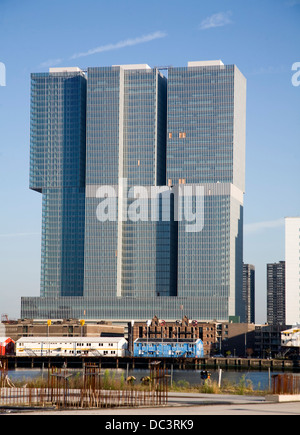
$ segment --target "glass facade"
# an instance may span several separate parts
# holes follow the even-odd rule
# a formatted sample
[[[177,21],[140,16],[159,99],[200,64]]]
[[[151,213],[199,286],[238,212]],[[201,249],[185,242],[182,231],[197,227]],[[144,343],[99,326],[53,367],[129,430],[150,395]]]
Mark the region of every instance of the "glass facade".
[[[31,188],[44,194],[41,298],[22,298],[22,317],[68,317],[131,320],[158,317],[173,320],[185,314],[199,320],[228,320],[229,316],[242,314],[243,198],[245,175],[245,123],[246,81],[235,66],[203,66],[168,69],[168,80],[157,70],[144,65],[89,68],[86,77],[83,73],[35,74],[32,79],[31,164]],[[203,228],[196,232],[188,232],[186,219],[178,220],[178,214],[185,216],[186,198],[178,204],[174,195],[170,195],[169,219],[164,219],[168,205],[158,196],[159,209],[154,220],[150,191],[154,187],[166,189],[173,185],[173,193],[178,189],[201,187],[203,199]],[[67,83],[71,78],[78,92],[67,93]],[[117,219],[108,219],[105,214],[111,205]],[[193,211],[198,204],[194,192],[190,199]],[[102,193],[102,187],[109,189],[110,195]]]
[[[162,223],[150,221],[148,202],[140,201],[140,220],[134,221],[125,218],[137,200],[128,196],[130,188],[137,186],[144,188],[166,183],[166,110],[167,88],[166,79],[156,70],[145,68],[129,69],[119,66],[108,68],[89,68],[88,73],[87,112],[87,188],[88,192],[86,200],[85,275],[85,293],[87,297],[127,297],[153,296],[157,291],[169,295],[170,281],[169,247],[170,243],[162,228]],[[97,189],[103,185],[114,186],[118,192],[118,209],[116,215],[119,219],[121,210],[125,220],[99,222],[96,218],[96,210],[100,201],[97,197]],[[118,187],[122,178],[124,181],[123,200],[121,200]],[[162,263],[157,260],[157,252],[163,252],[166,257]]]
[[[170,68],[168,76],[167,166],[167,177],[169,184],[203,185],[205,189],[204,212],[204,229],[200,232],[187,234],[183,223],[179,223],[178,246],[178,296],[200,297],[215,313],[215,318],[219,319],[226,309],[226,318],[236,313],[243,319],[242,300],[242,262],[243,254],[242,239],[244,171],[240,169],[244,166],[245,140],[242,136],[244,129],[246,90],[245,81],[236,66],[196,66],[184,68]],[[208,319],[208,312],[202,311],[201,318]],[[236,162],[240,165],[237,169]]]
[[[61,73],[33,74],[31,84],[31,148],[30,171],[30,188],[43,194],[42,243],[41,288],[41,297],[83,296],[84,258],[85,186],[85,149],[86,115],[86,79],[82,72],[61,72]]]

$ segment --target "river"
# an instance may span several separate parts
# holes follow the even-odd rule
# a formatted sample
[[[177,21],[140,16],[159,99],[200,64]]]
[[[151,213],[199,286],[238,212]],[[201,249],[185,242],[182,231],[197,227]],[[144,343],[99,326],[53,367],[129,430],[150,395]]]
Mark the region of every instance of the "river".
[[[251,382],[254,390],[268,390],[270,380],[269,373],[265,371],[226,371],[222,370],[222,383],[228,382],[237,385],[244,379]],[[174,370],[172,373],[172,381],[183,386],[188,384],[192,386],[201,384],[201,370],[197,370],[193,371],[189,370]],[[34,369],[23,369],[19,368],[17,369],[8,371],[8,376],[13,383],[16,380],[27,381],[31,379],[42,377],[47,378],[48,374],[48,370]],[[134,376],[138,382],[145,376],[149,376],[149,371],[138,369],[131,370],[117,369],[108,369],[111,375],[114,375],[116,379],[121,378],[122,373],[125,379],[128,376]],[[219,378],[219,371],[210,370],[212,380],[218,382]],[[81,372],[79,369],[68,369],[68,372],[75,374]],[[281,373],[273,372],[272,371],[271,376]],[[167,374],[171,375],[170,370]],[[104,373],[105,369],[101,371]]]

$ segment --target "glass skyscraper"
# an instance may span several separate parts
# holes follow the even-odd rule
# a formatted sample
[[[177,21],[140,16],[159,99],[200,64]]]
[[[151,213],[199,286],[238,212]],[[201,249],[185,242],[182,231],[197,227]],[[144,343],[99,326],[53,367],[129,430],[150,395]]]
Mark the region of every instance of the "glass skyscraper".
[[[184,314],[199,320],[228,320],[228,316],[243,316],[242,296],[243,228],[243,200],[245,177],[245,144],[246,80],[235,66],[226,66],[219,62],[190,62],[187,68],[169,68],[167,80],[157,68],[152,69],[147,65],[131,65],[91,68],[85,73],[77,69],[52,69],[49,74],[32,74],[31,144],[31,188],[43,193],[43,226],[41,298],[22,298],[22,317],[41,318],[73,317],[127,320],[152,318],[155,314],[164,319],[175,319]],[[196,192],[201,192],[201,225],[197,231],[187,229],[186,209],[189,204],[191,213],[197,211],[198,199]],[[166,192],[155,196],[153,203],[153,191]]]
[[[202,184],[205,188],[204,218],[205,224],[201,232],[186,234],[184,225],[179,224],[178,241],[178,295],[184,297],[199,298],[199,310],[203,313],[210,312],[209,319],[215,313],[214,319],[227,318],[235,313],[244,319],[242,308],[242,268],[243,248],[242,244],[243,208],[243,194],[245,186],[245,125],[246,85],[244,77],[235,66],[226,66],[219,62],[190,62],[187,68],[173,68],[169,70],[168,79],[167,165],[167,178],[169,184]]]
[[[41,288],[41,297],[82,296],[84,291],[83,285],[85,203],[86,107],[86,79],[83,73],[75,67],[65,72],[52,72],[48,74],[33,74],[31,84],[31,133],[30,188],[43,194],[42,245]]]

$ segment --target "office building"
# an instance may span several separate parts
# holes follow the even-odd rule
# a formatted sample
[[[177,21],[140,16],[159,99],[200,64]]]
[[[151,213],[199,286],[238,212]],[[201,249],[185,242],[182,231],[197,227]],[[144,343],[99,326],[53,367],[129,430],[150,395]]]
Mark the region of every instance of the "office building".
[[[285,308],[286,304],[285,291],[286,290],[285,275],[286,266],[285,262],[281,261],[280,263],[267,264],[267,320],[268,324],[273,325],[285,325]]]
[[[41,298],[51,298],[75,296],[83,296],[84,274],[83,266],[84,262],[85,184],[86,124],[86,76],[77,68],[71,68],[66,71],[51,69],[49,74],[33,74],[31,84],[31,143],[30,166],[30,188],[41,193],[43,197],[42,232]]]
[[[288,217],[285,221],[285,245],[286,267],[286,324],[291,325],[300,324],[300,217]]]
[[[248,264],[243,264],[243,299],[245,310],[245,323],[255,323],[255,266]]]
[[[162,296],[171,296],[176,293],[174,278],[176,274],[176,264],[170,257],[170,222],[152,221],[146,198],[141,198],[139,220],[131,220],[126,216],[134,206],[136,198],[129,198],[128,191],[134,186],[147,191],[152,187],[165,185],[166,175],[166,124],[167,80],[157,69],[151,69],[147,64],[105,68],[89,68],[88,73],[87,138],[86,215],[85,260],[85,295],[90,298],[131,298],[133,306],[135,298]],[[116,187],[118,192],[118,219],[103,222],[96,219],[96,211],[100,201],[97,195],[98,187],[107,185]],[[106,315],[113,318],[122,316],[112,311]]]
[[[238,315],[241,321],[245,320],[242,296],[243,222],[243,195],[245,188],[245,127],[246,105],[246,80],[236,66],[226,66],[220,61],[213,62],[190,62],[186,68],[170,68],[168,75],[167,163],[167,180],[169,185],[202,185],[204,189],[204,226],[202,231],[186,233],[185,223],[178,222],[178,297],[193,299],[202,320],[217,319],[227,319],[231,316]]]
[[[135,319],[144,320],[158,316],[172,321],[183,315],[207,321],[215,319],[227,321],[230,316],[237,316],[244,322],[245,314],[242,290],[243,226],[243,199],[245,187],[245,145],[246,81],[236,66],[225,66],[221,61],[213,62],[192,62],[185,68],[169,68],[167,79],[158,68],[151,69],[148,65],[130,65],[90,68],[85,73],[76,68],[52,69],[46,74],[32,74],[31,163],[31,188],[42,193],[44,198],[43,213],[42,280],[40,298],[22,298],[22,317],[37,318],[92,318],[128,320]]]

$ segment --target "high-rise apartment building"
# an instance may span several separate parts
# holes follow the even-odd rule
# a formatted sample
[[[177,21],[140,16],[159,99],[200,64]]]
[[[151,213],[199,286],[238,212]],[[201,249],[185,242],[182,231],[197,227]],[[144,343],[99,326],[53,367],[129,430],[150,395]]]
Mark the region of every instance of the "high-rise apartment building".
[[[31,187],[45,195],[43,212],[42,283],[41,298],[22,298],[22,317],[40,318],[63,317],[138,320],[149,319],[156,315],[167,320],[179,318],[184,314],[199,320],[228,320],[229,316],[240,316],[241,320],[245,319],[242,289],[243,227],[243,201],[245,178],[245,144],[246,80],[235,66],[227,66],[218,62],[190,62],[187,68],[169,68],[167,80],[157,68],[152,69],[147,65],[132,65],[92,68],[85,72],[75,69],[53,69],[47,74],[32,74],[31,179]],[[52,272],[46,273],[48,264]]]
[[[300,324],[300,217],[288,217],[285,221],[285,245],[286,267],[286,324],[289,325]]]
[[[285,296],[286,284],[285,275],[286,265],[284,261],[267,265],[267,322],[271,325],[285,325],[285,310],[286,300]]]
[[[255,266],[248,264],[243,264],[243,299],[245,310],[245,323],[255,323]]]

